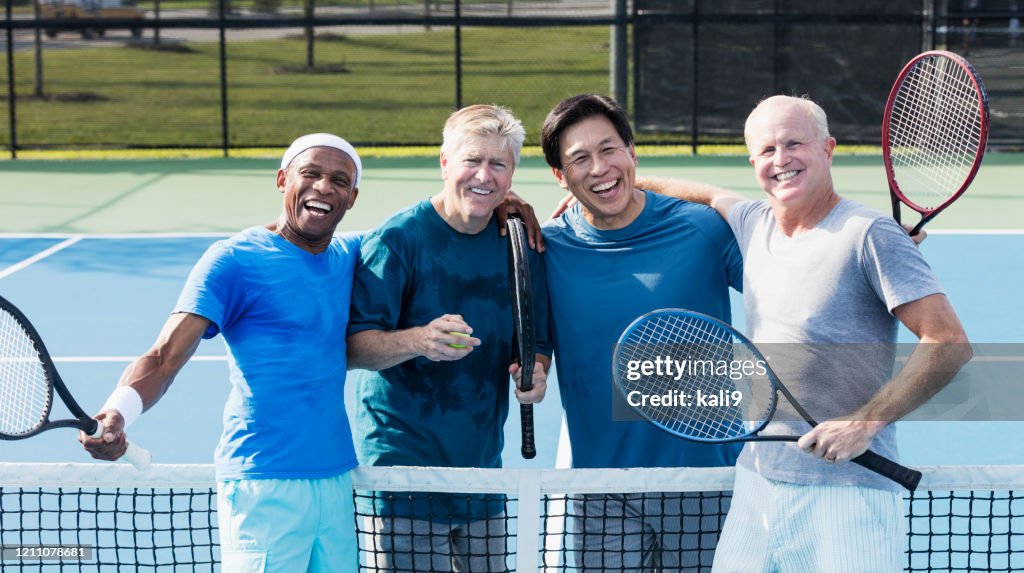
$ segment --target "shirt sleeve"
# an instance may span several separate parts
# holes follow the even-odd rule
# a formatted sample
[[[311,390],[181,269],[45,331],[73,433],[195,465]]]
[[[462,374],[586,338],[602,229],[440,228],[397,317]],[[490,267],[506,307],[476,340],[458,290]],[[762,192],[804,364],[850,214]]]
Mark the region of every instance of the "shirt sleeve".
[[[242,312],[242,296],[244,289],[244,281],[239,268],[231,255],[231,249],[223,242],[217,242],[208,249],[192,269],[174,308],[174,313],[185,312],[201,316],[212,322],[202,338],[211,338],[230,326]]]
[[[937,278],[918,248],[903,229],[891,219],[884,217],[875,220],[867,229],[863,243],[861,265],[866,278],[880,300],[884,301],[889,311],[901,305],[934,294],[945,293]]]
[[[374,234],[366,237],[362,244],[359,257],[355,270],[348,330],[348,336],[366,330],[376,330],[391,331],[397,329],[400,318],[401,306],[409,278],[406,266],[393,247],[386,243],[382,234]]]

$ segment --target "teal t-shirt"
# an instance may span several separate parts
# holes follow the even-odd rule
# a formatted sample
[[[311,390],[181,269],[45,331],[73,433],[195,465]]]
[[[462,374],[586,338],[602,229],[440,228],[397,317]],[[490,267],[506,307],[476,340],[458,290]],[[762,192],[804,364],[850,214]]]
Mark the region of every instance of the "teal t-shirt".
[[[480,234],[462,234],[445,223],[428,199],[400,213],[365,238],[354,280],[349,335],[370,329],[390,331],[425,325],[443,314],[461,314],[482,343],[462,360],[435,362],[419,357],[378,372],[362,373],[357,386],[356,444],[361,464],[387,466],[500,467],[504,424],[508,414],[511,383],[508,371],[513,355],[513,318],[509,289],[508,240],[500,235],[494,218]],[[539,352],[550,353],[547,331],[547,306],[543,259],[531,250],[531,266]],[[457,515],[465,510],[452,508]]]
[[[729,321],[731,317],[728,287],[741,288],[742,258],[728,225],[710,208],[649,193],[642,213],[626,228],[608,231],[596,229],[585,220],[578,205],[544,226],[545,252],[557,376],[570,439],[573,467],[590,468],[731,466],[735,462],[740,446],[696,444],[673,436],[634,416],[612,385],[612,358],[615,344],[623,330],[639,316],[661,308],[687,308]]]

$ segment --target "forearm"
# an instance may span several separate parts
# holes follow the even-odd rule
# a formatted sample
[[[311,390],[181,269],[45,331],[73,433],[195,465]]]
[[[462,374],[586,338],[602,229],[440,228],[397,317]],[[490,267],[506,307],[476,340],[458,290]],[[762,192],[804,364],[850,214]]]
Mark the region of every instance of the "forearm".
[[[637,177],[635,186],[663,195],[712,207],[724,218],[730,206],[735,202],[744,200],[744,197],[732,191],[708,184],[687,180],[656,177]]]
[[[972,350],[966,339],[941,342],[923,340],[917,345],[900,372],[879,390],[868,403],[854,412],[852,418],[856,420],[872,421],[889,424],[898,420],[922,405],[947,385],[961,368],[972,356]]]
[[[404,330],[392,331],[368,330],[359,332],[347,337],[347,360],[349,369],[362,369],[374,371],[383,370],[417,357],[421,355],[415,345],[418,327]]]
[[[144,411],[149,409],[160,399],[170,386],[177,375],[195,352],[209,323],[206,319],[193,314],[181,313],[172,316],[164,326],[157,340],[151,348],[127,367],[119,380],[119,386],[128,386],[135,390],[142,400]]]

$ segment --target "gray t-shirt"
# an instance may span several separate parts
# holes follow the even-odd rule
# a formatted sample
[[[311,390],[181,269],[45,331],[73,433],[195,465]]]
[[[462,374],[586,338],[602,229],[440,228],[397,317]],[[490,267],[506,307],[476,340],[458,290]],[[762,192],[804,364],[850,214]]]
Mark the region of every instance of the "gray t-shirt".
[[[779,230],[767,200],[739,203],[730,209],[728,218],[744,258],[743,284],[748,337],[757,344],[782,382],[799,402],[818,422],[850,413],[868,401],[893,375],[898,322],[891,312],[896,306],[944,291],[915,245],[894,219],[845,198],[812,230],[790,238]],[[790,442],[750,442],[745,446],[738,463],[770,479],[801,484],[859,485],[896,491],[898,485],[853,463],[835,465],[809,456]],[[802,434],[811,429],[780,395],[778,414],[762,434]],[[890,425],[876,436],[870,449],[894,460],[897,456],[894,426]]]

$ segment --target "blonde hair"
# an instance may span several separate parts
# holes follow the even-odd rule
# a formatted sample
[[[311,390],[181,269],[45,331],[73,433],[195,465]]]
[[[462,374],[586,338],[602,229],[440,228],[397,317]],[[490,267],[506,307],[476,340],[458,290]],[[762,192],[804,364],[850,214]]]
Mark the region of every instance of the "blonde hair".
[[[525,130],[520,121],[507,109],[501,106],[477,104],[463,108],[451,114],[444,126],[441,152],[450,155],[468,140],[481,137],[498,136],[504,140],[504,145],[511,148],[514,156],[515,164],[519,164],[522,146],[525,139]]]

